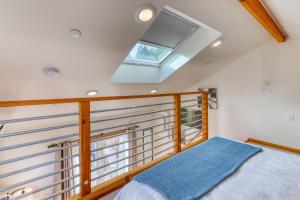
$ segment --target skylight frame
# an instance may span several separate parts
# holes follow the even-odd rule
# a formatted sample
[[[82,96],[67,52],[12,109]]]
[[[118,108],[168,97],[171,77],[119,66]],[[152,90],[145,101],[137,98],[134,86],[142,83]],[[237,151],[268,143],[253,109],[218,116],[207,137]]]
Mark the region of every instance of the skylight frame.
[[[145,66],[160,67],[161,65],[165,60],[168,57],[172,54],[175,49],[152,43],[141,40],[139,41],[138,41],[130,51],[128,55],[123,62],[124,64],[133,65],[141,65]],[[164,49],[168,51],[170,51],[165,55],[164,55],[160,62],[157,63],[157,64],[150,61],[144,61],[136,60],[128,58],[131,52],[137,44],[140,44],[153,47],[155,48],[159,48]]]

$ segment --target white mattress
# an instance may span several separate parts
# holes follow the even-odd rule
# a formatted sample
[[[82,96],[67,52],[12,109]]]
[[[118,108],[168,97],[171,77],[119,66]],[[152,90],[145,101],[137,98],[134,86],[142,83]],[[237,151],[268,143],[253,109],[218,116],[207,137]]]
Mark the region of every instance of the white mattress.
[[[228,178],[200,199],[202,200],[300,200],[300,156],[270,149],[264,148],[262,152],[249,159],[235,174]],[[166,200],[161,194],[148,186],[134,181],[132,181],[125,186],[124,186],[116,196],[115,200]]]

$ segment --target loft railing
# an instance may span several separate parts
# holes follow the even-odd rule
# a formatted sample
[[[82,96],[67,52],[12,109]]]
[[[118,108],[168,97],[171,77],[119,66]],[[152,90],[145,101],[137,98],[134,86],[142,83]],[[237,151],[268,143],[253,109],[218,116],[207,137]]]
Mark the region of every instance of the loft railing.
[[[18,199],[32,198],[37,199],[97,199],[121,187],[131,180],[133,176],[165,159],[204,141],[208,138],[208,94],[204,92],[188,92],[184,93],[177,93],[146,95],[85,98],[13,101],[0,101],[0,162],[0,195],[9,194],[13,195]]]

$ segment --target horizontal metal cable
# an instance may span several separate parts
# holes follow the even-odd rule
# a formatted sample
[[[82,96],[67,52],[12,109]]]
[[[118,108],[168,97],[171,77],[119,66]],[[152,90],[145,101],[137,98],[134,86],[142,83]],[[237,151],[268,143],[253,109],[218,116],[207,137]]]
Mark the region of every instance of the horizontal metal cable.
[[[69,187],[65,189],[55,193],[40,200],[47,200],[51,199],[56,196],[60,195],[66,192],[80,187],[80,184],[76,184],[78,185],[75,185],[71,187]]]
[[[0,134],[0,138],[3,138],[8,137],[21,135],[34,133],[38,133],[46,131],[61,129],[66,128],[77,126],[78,126],[78,123],[73,123],[71,124],[62,125],[43,128],[34,129],[22,131],[18,131],[9,133]]]
[[[197,106],[198,108],[198,104],[194,105],[181,106],[183,107],[181,108],[186,108],[193,107]],[[198,109],[201,110],[201,108]]]
[[[111,163],[109,163],[105,165],[92,169],[92,173],[93,172],[106,167],[108,166],[122,161],[133,157],[139,155],[148,151],[153,150],[156,148],[163,146],[172,142],[172,143],[175,141],[169,141],[167,142],[166,142],[151,148],[138,153],[133,154],[124,158],[117,160]]]
[[[151,104],[138,106],[132,107],[133,106],[129,107],[125,107],[110,109],[96,110],[90,112],[92,113],[108,112],[115,111],[124,110],[131,109],[129,110],[134,109],[148,107],[157,106],[170,104],[174,104],[174,102],[164,102],[166,103]]]
[[[202,110],[194,109],[192,110],[188,110],[184,112],[181,112],[181,116],[182,116],[192,111],[200,111]],[[201,113],[198,114],[201,115],[202,115],[202,111]]]
[[[31,179],[18,183],[19,185],[23,185],[31,183],[42,179],[46,178],[50,176],[57,175],[55,174],[61,173],[68,170],[81,166],[78,164],[67,168],[61,169],[54,172],[53,172],[39,176],[32,179]],[[18,187],[17,185],[16,187]],[[6,188],[5,190],[7,190]]]
[[[32,142],[24,143],[19,144],[5,147],[0,148],[0,151],[4,151],[12,149],[20,148],[22,147],[34,145],[48,142],[53,141],[69,138],[73,137],[78,136],[78,133],[74,133],[76,134],[71,134],[63,136],[55,137],[48,139],[40,140]]]
[[[190,122],[182,123],[182,125],[193,124],[191,123],[200,122],[203,120],[201,119],[199,120],[195,120]]]
[[[56,118],[72,116],[78,115],[78,113],[76,112],[72,113],[58,114],[55,115],[41,116],[34,117],[22,118],[6,120],[2,120],[1,119],[0,124],[4,124],[20,122],[30,121],[39,120],[54,118]]]
[[[182,100],[181,103],[189,102],[194,101],[198,101],[198,99],[190,99],[188,100]]]
[[[60,129],[72,127],[78,126],[78,123],[73,123],[69,124],[63,125],[49,127],[34,129],[22,131],[18,131],[9,133],[0,134],[0,138],[10,137],[15,136],[27,134],[36,133],[47,131]],[[174,109],[166,109],[164,110],[163,110],[151,112],[140,114],[123,116],[121,117],[112,118],[108,119],[98,120],[91,121],[91,123],[95,123],[107,121],[121,119],[131,117],[141,116],[145,115],[158,113],[161,112],[170,111]],[[164,118],[163,116],[162,118]],[[97,131],[96,129],[95,131]]]
[[[192,118],[199,117],[203,116],[201,115],[203,114],[199,114],[197,115],[193,115]],[[185,117],[183,118],[182,116],[181,120],[184,120],[189,118],[189,116]]]
[[[175,109],[164,109],[166,110],[162,110],[150,112],[137,114],[131,115],[127,115],[119,117],[111,118],[107,119],[97,120],[91,121],[91,123],[95,123],[108,121],[121,119],[133,117],[148,115],[157,113],[169,111],[173,110]]]
[[[189,136],[194,134],[197,133],[198,133],[202,130],[198,130],[193,132],[192,132],[185,135],[185,136]],[[202,135],[202,134],[201,133],[201,135]]]
[[[41,191],[45,190],[54,186],[62,183],[69,180],[74,179],[80,176],[80,174],[76,175],[62,180],[56,182],[52,184],[48,185],[45,186],[34,190],[30,192],[24,194],[18,197],[18,199],[23,198],[25,197]]]
[[[110,127],[99,129],[92,130],[91,133],[103,131],[112,129],[119,128],[126,126],[126,127],[128,126],[135,125],[141,123],[150,122],[148,121],[153,121],[166,118],[167,117],[172,117],[170,116],[171,115],[167,116],[155,118],[144,120],[130,123],[126,124],[118,125],[119,126]]]
[[[2,161],[0,161],[0,165],[8,164],[11,163],[19,161],[26,159],[28,159],[39,156],[44,155],[51,153],[52,153],[66,149],[76,147],[80,145],[78,144],[74,144],[67,146],[63,147],[59,147],[55,149],[51,150],[49,150],[37,153],[31,154],[28,155],[15,158]]]
[[[2,174],[0,175],[0,179],[3,178],[14,175],[28,171],[36,169],[42,167],[52,164],[53,164],[64,161],[65,160],[71,159],[75,157],[79,157],[81,155],[79,154],[74,154],[74,155],[66,157],[65,157],[51,161],[42,163],[35,165],[25,168],[13,171],[8,173]]]
[[[147,157],[136,161],[130,164],[114,170],[104,174],[94,178],[93,177],[91,181],[95,181],[96,180],[104,177],[108,175],[118,171],[122,169],[126,168],[140,162],[152,157],[160,154],[164,152],[173,148],[175,147],[174,146],[170,147],[161,151],[161,152],[153,154]]]
[[[187,131],[193,129],[198,128],[202,126],[202,124],[198,125],[197,126],[184,129],[181,130],[181,132]]]
[[[18,197],[18,199],[22,198],[27,196],[44,190],[54,186],[58,184],[60,184],[71,179],[74,179],[80,176],[80,174],[73,176],[66,179],[61,180],[56,182],[53,184],[45,186],[41,188],[39,188],[23,195]],[[154,156],[162,153],[168,150],[173,148],[173,146],[166,149],[161,151],[161,152],[154,154],[143,159],[139,160],[124,167],[117,169],[117,171],[121,170],[122,169],[135,164],[142,161]],[[44,199],[48,199],[70,190],[80,186],[79,184],[76,185],[70,188],[68,188],[64,190],[54,194],[49,197],[48,197]],[[108,173],[107,175],[112,174],[110,173],[114,173],[115,170],[113,171]],[[92,179],[93,182],[95,179],[99,179],[99,177]],[[4,189],[6,190],[0,190],[0,191],[4,191],[9,189]],[[104,176],[102,175],[102,176],[100,178]],[[14,186],[17,187],[19,186]]]
[[[133,133],[140,131],[146,130],[152,128],[154,128],[165,125],[172,123],[174,123],[174,121],[170,121],[172,122],[168,122],[161,124],[153,126],[146,127],[144,128],[131,131],[115,135],[110,136],[97,139],[92,141],[92,143],[102,140],[108,139],[116,137],[123,135],[125,135]],[[95,136],[104,136],[109,133],[102,133],[97,135],[92,135]]]
[[[181,112],[181,116],[182,116],[190,112],[192,112],[190,111],[192,110],[187,110],[189,111]],[[202,110],[195,110],[193,109],[192,111],[201,111]],[[202,113],[199,113],[199,115],[202,115]]]
[[[174,146],[170,146],[172,147],[169,147],[157,153],[153,154],[152,153],[149,157],[148,155],[147,157],[137,161],[134,163],[133,163],[129,165],[135,164],[150,158],[160,154],[171,149],[174,149]]]
[[[14,119],[6,120],[2,120],[1,119],[0,124],[4,124],[20,122],[30,121],[47,119],[65,117],[78,115],[78,113],[76,112],[72,113],[69,113],[52,115],[42,116],[33,117],[23,118]],[[126,107],[113,109],[99,110],[91,111],[91,113],[103,112],[120,110],[129,109],[140,108],[154,106],[162,105],[173,104],[173,102],[165,102],[167,103],[163,103],[155,104],[145,105],[133,107]],[[189,99],[191,100],[186,100],[180,102],[186,102],[195,101],[199,99]]]
[[[144,143],[139,145],[128,148],[123,150],[116,153],[108,154],[109,155],[102,156],[91,161],[93,162],[115,155],[128,151],[138,148],[151,143],[157,141],[161,139],[165,139],[163,138],[159,138],[159,139],[151,141],[151,142]],[[152,134],[154,135],[170,130],[175,129],[173,128],[166,130]],[[169,135],[165,136],[167,137],[171,136]],[[146,136],[144,137],[146,137],[150,136],[148,135]],[[99,151],[98,149],[97,151]],[[127,144],[127,141],[126,142]]]
[[[124,143],[128,143],[128,141],[126,141],[124,142],[112,145],[106,146],[107,147],[103,147],[96,149],[95,149],[90,152],[100,151],[104,149],[109,148],[115,146],[117,146]],[[169,137],[169,135],[168,135],[166,136],[165,136],[161,138],[154,140],[152,141],[157,141],[161,139],[163,139],[167,137]],[[148,143],[141,144],[141,146],[146,145],[144,144],[149,144],[152,142],[148,142]],[[135,146],[135,148],[139,147],[140,146]]]
[[[152,140],[152,141],[137,145],[138,146],[133,146],[129,148],[125,149],[123,149],[123,150],[116,153],[103,156],[100,157],[93,160],[91,161],[93,162],[109,157],[115,155],[134,149],[144,146],[148,144],[150,144],[154,142],[156,142],[162,139],[164,139],[168,137],[173,136],[169,134],[169,135],[159,138],[155,140]],[[173,143],[173,140],[172,141]]]
[[[135,131],[125,133],[128,134],[142,130],[147,130],[149,128],[153,128],[161,126],[167,124],[174,123],[174,121],[166,123],[153,126],[144,128],[144,129],[137,130]],[[92,152],[104,149],[110,147],[115,146],[120,144],[112,144],[114,145],[107,146],[103,148],[99,148],[92,151]],[[125,141],[122,143],[127,143],[128,141],[129,140]],[[116,137],[120,136],[118,135],[116,136],[114,137]]]
[[[7,186],[0,188],[0,192],[1,192],[15,188],[35,181],[36,181],[41,179],[32,178],[34,179],[31,179],[17,183],[16,183],[12,185]],[[38,189],[36,190],[40,190],[40,191],[48,188],[58,184],[62,183],[71,179],[73,179],[80,176],[80,174],[70,177],[67,178],[54,183],[54,184],[49,185],[44,187],[44,189]]]

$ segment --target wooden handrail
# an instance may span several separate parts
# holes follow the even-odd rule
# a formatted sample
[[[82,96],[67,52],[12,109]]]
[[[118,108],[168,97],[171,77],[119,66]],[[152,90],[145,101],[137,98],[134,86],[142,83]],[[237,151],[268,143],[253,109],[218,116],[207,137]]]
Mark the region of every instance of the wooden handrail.
[[[33,100],[29,100],[9,101],[0,101],[0,107],[9,107],[24,106],[37,105],[52,104],[73,103],[83,102],[88,101],[90,102],[97,101],[120,100],[129,99],[149,98],[156,97],[163,97],[179,95],[187,95],[200,94],[204,94],[208,92],[182,92],[180,93],[169,93],[159,94],[141,95],[121,96],[111,96],[103,97],[83,98],[76,98],[56,99],[49,99]]]
[[[14,107],[19,106],[42,105],[49,104],[72,103],[77,103],[79,107],[79,133],[80,155],[80,194],[73,197],[70,199],[97,199],[111,191],[117,189],[127,183],[133,176],[142,171],[169,157],[189,148],[204,141],[208,138],[208,92],[184,92],[180,93],[170,93],[160,94],[144,95],[122,96],[99,97],[89,98],[80,98],[58,99],[29,100],[13,101],[0,101],[0,107]],[[174,103],[174,121],[175,125],[174,130],[174,152],[165,156],[163,156],[143,166],[135,168],[124,174],[93,188],[91,186],[91,140],[96,139],[104,138],[108,136],[117,135],[123,133],[125,129],[111,132],[111,133],[99,136],[91,137],[90,125],[91,109],[90,111],[91,102],[98,101],[104,101],[128,99],[155,98],[153,97],[173,97]],[[183,95],[198,95],[202,93],[202,125],[203,137],[199,140],[192,142],[181,148],[181,100]]]

